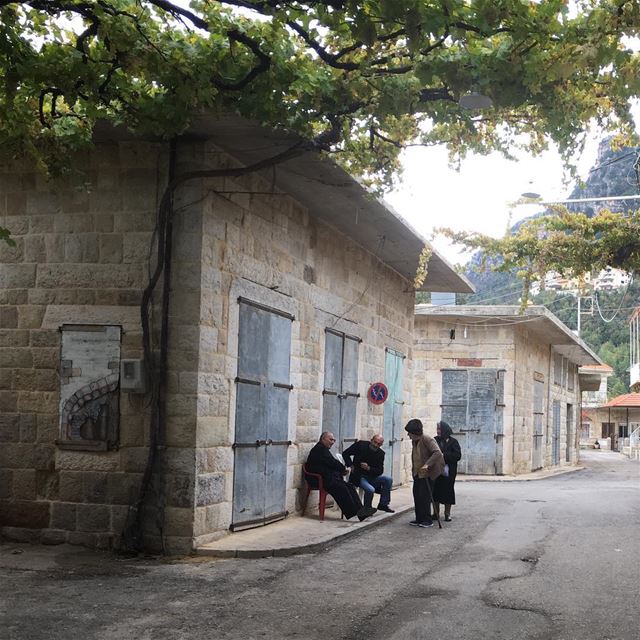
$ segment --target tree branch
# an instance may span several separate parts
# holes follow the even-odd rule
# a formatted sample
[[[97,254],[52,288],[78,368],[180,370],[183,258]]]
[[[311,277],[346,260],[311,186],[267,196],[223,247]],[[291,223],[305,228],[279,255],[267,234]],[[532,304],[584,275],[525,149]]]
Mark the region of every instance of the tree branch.
[[[353,62],[340,62],[337,54],[331,54],[314,39],[311,36],[302,26],[293,21],[288,21],[287,25],[300,36],[305,41],[307,45],[313,49],[324,62],[337,69],[340,69],[348,71],[354,71],[359,69],[361,65]]]

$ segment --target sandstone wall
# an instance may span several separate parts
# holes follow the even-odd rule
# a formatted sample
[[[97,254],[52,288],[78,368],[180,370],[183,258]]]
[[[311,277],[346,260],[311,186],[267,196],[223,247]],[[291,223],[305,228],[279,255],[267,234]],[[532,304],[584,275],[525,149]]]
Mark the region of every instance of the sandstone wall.
[[[553,353],[547,345],[543,345],[531,335],[526,326],[480,325],[476,319],[467,321],[461,317],[454,321],[416,315],[415,327],[413,394],[415,412],[426,424],[430,433],[435,434],[435,424],[440,418],[442,398],[442,369],[468,368],[470,360],[477,367],[504,370],[504,394],[502,450],[502,469],[505,474],[529,473],[532,469],[534,420],[533,411],[534,379],[544,382],[543,445],[542,467],[552,466],[551,442],[552,438],[552,423],[551,408],[554,400],[561,402],[560,465],[574,463],[577,458],[575,434],[579,393],[575,366],[565,360],[565,371],[571,370],[574,380],[573,389],[569,389],[566,376],[562,384],[554,384],[552,360]],[[567,436],[567,410],[572,410],[573,426]],[[455,339],[451,338],[451,330],[455,328]]]
[[[287,510],[299,509],[301,465],[321,430],[325,329],[329,327],[360,337],[356,436],[368,437],[382,429],[383,407],[369,404],[365,396],[369,383],[384,379],[385,347],[405,353],[405,389],[410,385],[414,294],[408,282],[349,239],[315,219],[291,197],[274,191],[269,179],[251,175],[240,179],[221,179],[190,182],[176,193],[171,286],[166,446],[159,461],[164,482],[154,485],[146,535],[156,547],[180,553],[227,532],[231,517],[238,324],[238,295],[294,314],[292,327],[289,432]],[[80,179],[48,183],[28,167],[3,167],[0,174],[0,223],[10,228],[18,246],[0,245],[0,521],[4,534],[14,538],[107,547],[116,542],[139,488],[148,455],[149,396],[120,392],[119,447],[111,451],[81,451],[60,447],[60,327],[65,324],[108,324],[122,327],[121,359],[143,357],[139,304],[149,276],[149,258],[159,197],[166,181],[167,148],[158,145],[122,142],[102,145],[79,160],[86,173]],[[183,143],[179,146],[177,171],[227,165],[233,161],[210,143]],[[161,318],[156,304],[151,322],[156,335]],[[408,395],[404,420],[411,415]]]
[[[142,397],[120,393],[120,449],[100,452],[67,450],[59,447],[60,329],[64,324],[102,324],[122,326],[121,358],[141,358],[140,299],[147,277],[149,249],[164,162],[161,148],[152,144],[106,144],[76,160],[83,173],[49,183],[27,164],[0,167],[0,221],[11,230],[17,246],[12,248],[0,242],[0,464],[0,522],[6,535],[23,539],[39,539],[45,542],[66,542],[108,547],[123,528],[129,502],[137,492],[147,456],[147,411]]]

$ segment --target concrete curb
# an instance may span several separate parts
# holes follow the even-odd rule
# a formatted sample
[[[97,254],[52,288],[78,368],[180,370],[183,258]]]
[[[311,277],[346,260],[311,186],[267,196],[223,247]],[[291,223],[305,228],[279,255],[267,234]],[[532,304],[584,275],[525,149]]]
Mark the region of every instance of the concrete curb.
[[[238,549],[234,550],[222,549],[207,549],[202,547],[195,549],[195,555],[202,557],[231,558],[248,558],[287,557],[311,553],[316,553],[348,538],[354,537],[372,528],[377,527],[398,517],[413,509],[413,504],[400,506],[393,514],[385,513],[382,517],[369,519],[360,526],[340,532],[325,540],[311,543],[294,544],[283,547],[259,549]]]
[[[515,475],[494,476],[458,475],[456,478],[456,483],[461,482],[526,482],[546,479],[558,476],[572,473],[584,470],[587,467],[581,466],[574,466],[569,468],[561,468],[556,470],[546,471],[546,470],[539,473],[535,472],[529,474]]]

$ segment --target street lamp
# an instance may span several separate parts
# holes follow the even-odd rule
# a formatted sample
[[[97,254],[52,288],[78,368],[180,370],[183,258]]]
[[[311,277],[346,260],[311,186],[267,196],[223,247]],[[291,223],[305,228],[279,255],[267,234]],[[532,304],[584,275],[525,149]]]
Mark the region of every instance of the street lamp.
[[[475,91],[471,91],[471,92],[460,97],[458,103],[462,108],[470,110],[481,110],[493,106],[493,102],[490,97],[479,93]]]

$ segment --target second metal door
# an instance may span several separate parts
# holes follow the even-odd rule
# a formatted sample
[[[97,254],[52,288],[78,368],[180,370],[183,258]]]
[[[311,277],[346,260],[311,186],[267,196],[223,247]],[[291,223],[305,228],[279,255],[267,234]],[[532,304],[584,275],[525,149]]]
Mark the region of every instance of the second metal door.
[[[385,468],[385,473],[392,477],[394,486],[402,483],[401,468],[401,445],[403,429],[402,416],[404,403],[403,398],[403,391],[404,355],[388,348],[385,356],[385,384],[388,389],[388,397],[384,404],[383,425],[383,434],[386,443]]]
[[[360,340],[333,330],[327,329],[325,333],[325,368],[324,381],[322,431],[332,431],[336,437],[337,451],[341,451],[355,441],[357,393],[358,349]]]
[[[504,371],[493,369],[453,369],[442,371],[442,419],[452,427],[455,436],[459,439],[462,450],[462,459],[459,467],[460,471],[469,474],[502,474],[503,422],[502,412],[504,403]]]

